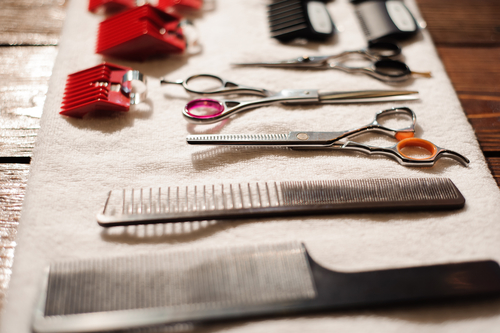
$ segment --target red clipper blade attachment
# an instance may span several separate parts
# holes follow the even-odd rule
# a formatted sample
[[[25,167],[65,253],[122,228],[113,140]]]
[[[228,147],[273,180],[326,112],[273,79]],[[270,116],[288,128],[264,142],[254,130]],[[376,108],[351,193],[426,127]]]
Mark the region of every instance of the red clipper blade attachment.
[[[126,11],[109,18],[100,23],[97,40],[96,52],[102,55],[136,61],[143,61],[151,57],[174,53],[182,53],[186,47],[186,43],[180,27],[180,18],[175,15],[166,13],[148,4]]]
[[[146,96],[146,90],[140,94],[132,92],[132,86],[131,81],[136,80],[141,81],[145,84],[145,77],[139,72],[130,68],[107,63],[103,63],[94,67],[90,68],[68,75],[60,113],[62,115],[79,118],[92,111],[105,110],[125,112],[129,110],[130,105],[140,103]]]
[[[193,9],[198,10],[202,7],[203,3],[203,0],[158,0],[158,3],[156,7],[167,12],[170,7],[176,8],[187,9]]]
[[[137,7],[139,0],[89,0],[89,4],[88,8],[90,12],[97,13],[103,12],[106,13],[116,13],[123,10]],[[174,9],[200,10],[203,4],[203,0],[158,0],[155,7],[164,11],[170,12]],[[143,0],[143,4],[147,2],[146,0]]]
[[[136,7],[136,0],[89,0],[88,10],[94,13],[101,12],[108,13],[121,11],[125,9],[128,9]]]

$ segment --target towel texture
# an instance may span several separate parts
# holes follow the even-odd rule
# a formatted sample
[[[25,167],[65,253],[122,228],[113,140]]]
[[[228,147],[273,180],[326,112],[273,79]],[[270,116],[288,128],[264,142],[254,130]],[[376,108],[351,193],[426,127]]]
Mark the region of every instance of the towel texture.
[[[421,78],[393,87],[363,75],[351,75],[337,71],[310,71],[230,67],[231,62],[286,59],[306,54],[333,54],[344,50],[362,48],[366,43],[352,6],[347,0],[339,0],[326,4],[341,32],[330,42],[301,45],[284,45],[269,37],[265,1],[217,0],[213,10],[200,13],[195,20],[203,50],[197,55],[182,55],[138,63],[103,58],[94,53],[98,23],[104,18],[87,12],[87,0],[71,0],[69,5],[58,57],[54,68],[35,151],[20,225],[12,278],[1,325],[2,332],[30,332],[31,319],[44,268],[52,261],[134,254],[169,249],[184,249],[297,240],[303,241],[316,261],[331,269],[350,272],[355,271],[487,259],[500,260],[500,193],[488,169],[475,137],[426,30],[403,48],[404,59],[414,71],[432,71],[433,79]],[[450,177],[468,201],[461,211],[334,215],[312,217],[185,223],[173,225],[103,229],[97,225],[95,218],[110,189],[170,186],[227,182],[385,178],[400,177]],[[187,146],[185,135],[200,133],[284,133],[293,130],[333,131],[349,129],[370,122],[376,111],[399,105],[410,106],[417,114],[417,136],[461,153],[472,161],[467,168],[450,159],[442,159],[432,168],[405,167],[386,157],[370,157],[361,153],[333,151],[294,151],[282,149],[232,149],[202,146]],[[419,91],[422,100],[402,103],[302,106],[269,106],[247,112],[216,125],[189,125],[180,112],[191,97],[179,86],[160,86],[160,78],[183,79],[198,73],[213,73],[238,83],[275,90],[287,88],[317,88],[335,91],[348,90],[404,88]],[[438,332],[496,331],[500,325],[500,301],[479,302],[326,314],[226,324],[211,327],[210,331],[241,332]],[[127,113],[72,119],[58,115],[67,74],[99,64],[104,60],[133,67],[148,76],[148,102]],[[372,136],[361,139],[374,144],[390,145],[392,141]],[[414,1],[405,1],[415,15],[420,17]]]

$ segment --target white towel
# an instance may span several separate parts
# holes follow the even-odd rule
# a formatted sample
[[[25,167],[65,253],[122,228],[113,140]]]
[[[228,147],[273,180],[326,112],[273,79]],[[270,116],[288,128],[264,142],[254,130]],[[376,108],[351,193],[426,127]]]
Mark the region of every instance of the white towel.
[[[422,78],[395,87],[420,91],[422,100],[400,103],[306,106],[286,107],[278,105],[260,108],[236,116],[221,127],[188,125],[180,112],[191,97],[180,86],[160,86],[159,77],[177,80],[199,73],[213,73],[239,83],[275,90],[287,88],[317,88],[333,90],[389,89],[388,85],[363,75],[351,75],[337,71],[308,71],[258,68],[231,68],[231,62],[286,59],[305,54],[329,54],[365,46],[366,42],[353,8],[347,0],[338,0],[327,4],[334,21],[341,30],[333,41],[297,46],[284,45],[269,37],[265,1],[218,0],[213,11],[203,12],[195,20],[203,47],[202,53],[192,56],[185,55],[138,63],[110,59],[106,60],[138,69],[148,76],[149,103],[128,113],[73,119],[58,115],[67,75],[101,63],[104,58],[94,53],[98,23],[104,18],[87,12],[87,0],[71,0],[43,114],[20,224],[12,278],[1,324],[2,332],[30,332],[32,314],[40,287],[43,269],[52,261],[134,254],[169,249],[183,249],[296,240],[303,241],[316,261],[331,269],[347,272],[484,259],[500,260],[499,242],[500,238],[500,192],[488,169],[475,137],[426,30],[416,40],[404,45],[404,59],[414,71],[432,71],[433,79]],[[244,221],[220,221],[213,224],[178,224],[159,232],[159,228],[143,227],[104,229],[97,225],[95,216],[102,206],[110,189],[258,181],[349,179],[400,177],[450,177],[467,199],[466,207],[460,211],[329,215],[317,217],[249,219]],[[328,131],[349,129],[369,122],[376,111],[399,105],[410,106],[417,113],[417,136],[461,153],[471,159],[470,167],[465,167],[450,159],[442,159],[432,168],[404,167],[392,159],[341,151],[227,150],[186,144],[185,137],[190,133],[286,133],[292,130]],[[437,331],[441,332],[496,331],[500,325],[499,301],[435,305],[410,308],[357,311],[234,323],[212,327],[211,331],[240,332],[408,332]],[[414,14],[419,17],[415,2],[406,1]],[[374,143],[389,144],[385,139]]]

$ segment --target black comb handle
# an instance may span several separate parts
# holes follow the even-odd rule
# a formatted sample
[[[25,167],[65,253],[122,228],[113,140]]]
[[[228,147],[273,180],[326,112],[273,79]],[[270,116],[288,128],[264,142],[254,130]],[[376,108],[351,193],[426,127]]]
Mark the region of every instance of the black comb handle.
[[[394,269],[371,271],[356,273],[342,273],[331,271],[320,266],[309,257],[310,265],[317,290],[318,297],[312,301],[317,306],[330,309],[341,308],[367,307],[405,303],[414,303],[430,301],[440,301],[500,295],[500,268],[497,262],[491,261],[480,261]]]

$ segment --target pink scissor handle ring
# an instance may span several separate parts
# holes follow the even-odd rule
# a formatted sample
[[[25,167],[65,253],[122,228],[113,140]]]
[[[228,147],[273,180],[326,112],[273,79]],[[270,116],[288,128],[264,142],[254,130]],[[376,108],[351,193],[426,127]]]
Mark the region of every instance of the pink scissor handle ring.
[[[182,114],[187,118],[187,120],[193,123],[206,124],[214,123],[222,120],[237,112],[241,111],[247,108],[249,103],[243,103],[236,101],[220,101],[208,98],[201,98],[190,101],[185,107]]]
[[[220,102],[216,100],[207,98],[202,98],[193,100],[187,103],[184,110],[184,115],[191,119],[209,119],[214,118],[222,114],[224,110],[224,105]]]

